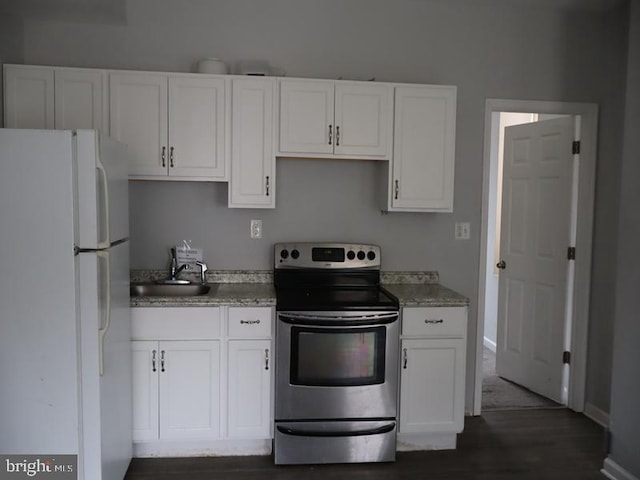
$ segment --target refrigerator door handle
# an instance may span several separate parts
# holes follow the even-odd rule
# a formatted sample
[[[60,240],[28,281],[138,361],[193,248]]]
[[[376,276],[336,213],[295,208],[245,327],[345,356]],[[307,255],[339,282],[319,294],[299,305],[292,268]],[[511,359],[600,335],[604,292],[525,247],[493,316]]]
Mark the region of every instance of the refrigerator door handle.
[[[104,293],[107,300],[104,310],[104,314],[103,319],[101,319],[100,327],[98,332],[99,340],[99,369],[100,375],[104,375],[104,339],[110,326],[111,314],[111,276],[109,256],[109,251],[99,251],[96,252],[98,259],[102,259],[105,260],[105,267],[103,280],[105,281]]]
[[[109,189],[107,172],[98,155],[96,158],[96,168],[100,174],[103,187],[102,192],[103,193],[102,206],[104,215],[103,219],[104,225],[103,231],[106,238],[98,240],[97,248],[100,249],[110,248],[110,222],[109,199]]]

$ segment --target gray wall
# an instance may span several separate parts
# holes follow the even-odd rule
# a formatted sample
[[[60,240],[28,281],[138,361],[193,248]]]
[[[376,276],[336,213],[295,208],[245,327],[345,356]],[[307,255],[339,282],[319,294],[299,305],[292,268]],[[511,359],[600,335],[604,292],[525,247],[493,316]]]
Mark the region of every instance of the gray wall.
[[[638,310],[638,294],[640,283],[640,252],[637,247],[640,236],[640,224],[638,210],[640,203],[640,163],[638,155],[640,148],[640,65],[640,0],[632,0],[630,21],[624,145],[620,194],[620,208],[618,236],[618,265],[616,285],[615,324],[611,412],[611,451],[610,458],[637,478],[640,478],[639,436],[640,426],[640,375],[638,370],[640,365],[640,324]]]
[[[610,320],[614,289],[610,253],[615,245],[619,153],[625,40],[623,13],[578,13],[535,8],[498,7],[506,2],[383,0],[127,0],[126,25],[95,25],[34,20],[25,24],[24,49],[26,63],[188,72],[200,57],[216,56],[232,64],[240,60],[261,59],[285,70],[289,76],[300,76],[450,84],[458,86],[455,195],[454,214],[380,214],[376,203],[378,166],[370,162],[278,161],[278,207],[274,212],[226,210],[226,186],[218,184],[135,183],[131,185],[133,267],[164,267],[168,246],[185,237],[204,249],[212,268],[270,268],[272,243],[279,240],[350,239],[380,243],[386,269],[439,269],[443,283],[470,297],[469,363],[474,357],[481,203],[484,106],[486,98],[503,98],[593,102],[601,105],[594,269],[593,329],[598,332],[598,348],[591,349],[590,364],[606,368],[589,370],[589,399],[606,412],[609,408]],[[453,241],[455,221],[471,221],[471,241]],[[265,239],[248,239],[250,218],[263,218]]]

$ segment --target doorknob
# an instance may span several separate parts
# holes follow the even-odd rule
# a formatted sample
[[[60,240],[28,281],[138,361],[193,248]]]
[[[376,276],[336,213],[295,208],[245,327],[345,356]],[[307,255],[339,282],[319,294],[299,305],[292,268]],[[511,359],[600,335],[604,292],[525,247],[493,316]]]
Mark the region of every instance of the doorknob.
[[[504,269],[506,268],[506,264],[504,260],[502,260],[496,264],[496,267],[499,269]]]

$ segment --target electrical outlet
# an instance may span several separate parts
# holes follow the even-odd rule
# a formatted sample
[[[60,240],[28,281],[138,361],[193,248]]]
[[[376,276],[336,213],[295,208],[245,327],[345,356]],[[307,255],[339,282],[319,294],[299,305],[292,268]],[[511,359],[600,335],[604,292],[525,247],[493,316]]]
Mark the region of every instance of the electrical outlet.
[[[252,219],[251,222],[250,226],[251,238],[253,239],[257,239],[262,238],[262,220],[256,219]]]
[[[455,222],[455,240],[466,240],[470,239],[470,222]]]

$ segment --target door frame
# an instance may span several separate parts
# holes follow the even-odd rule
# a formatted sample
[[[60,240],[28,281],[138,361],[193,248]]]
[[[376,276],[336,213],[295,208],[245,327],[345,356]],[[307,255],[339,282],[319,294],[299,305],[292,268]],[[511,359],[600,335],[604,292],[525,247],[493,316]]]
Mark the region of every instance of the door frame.
[[[490,188],[490,181],[495,172],[491,163],[492,120],[493,114],[501,112],[527,112],[545,114],[558,114],[580,116],[580,138],[581,144],[579,165],[576,221],[576,253],[574,281],[571,338],[571,370],[567,406],[574,411],[580,412],[584,411],[585,397],[591,265],[593,218],[594,214],[598,108],[597,104],[564,102],[499,99],[487,99],[485,105],[481,232],[476,333],[475,375],[473,381],[473,415],[480,415],[482,395],[482,368],[483,360],[487,255],[488,236],[495,233],[488,231],[488,223]]]

